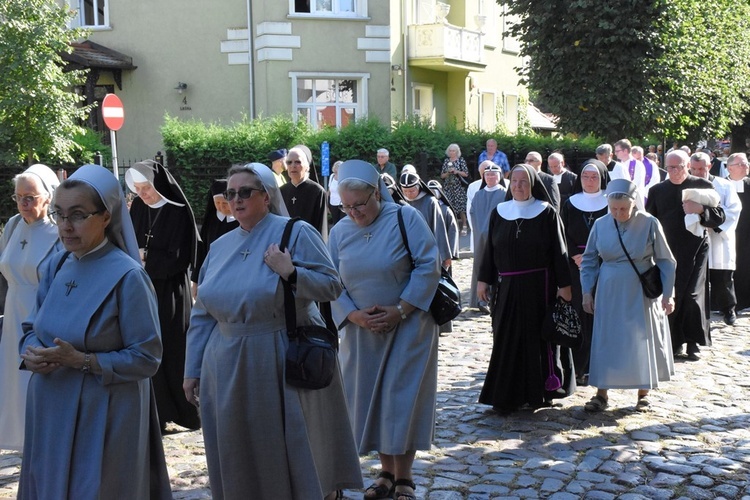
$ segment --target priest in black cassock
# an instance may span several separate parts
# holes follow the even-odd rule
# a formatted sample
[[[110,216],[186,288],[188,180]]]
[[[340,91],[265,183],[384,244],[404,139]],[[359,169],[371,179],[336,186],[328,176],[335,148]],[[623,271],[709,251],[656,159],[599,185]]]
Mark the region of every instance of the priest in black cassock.
[[[326,193],[322,186],[310,179],[310,161],[304,150],[295,146],[288,152],[286,160],[288,174],[291,181],[281,186],[280,190],[290,217],[299,217],[313,226],[320,232],[325,241],[328,235],[327,224],[327,208]]]
[[[729,174],[729,181],[740,199],[743,208],[740,213],[736,229],[736,246],[737,250],[736,267],[734,274],[735,293],[737,301],[736,310],[740,310],[750,306],[750,253],[747,249],[750,249],[750,179],[748,175],[750,171],[750,164],[745,153],[736,153],[729,156],[726,163]]]
[[[126,171],[125,179],[129,189],[138,195],[131,205],[130,213],[143,263],[156,291],[163,348],[162,362],[157,373],[152,379],[162,431],[169,421],[190,429],[200,429],[200,421],[196,407],[186,401],[182,388],[185,360],[186,336],[192,304],[191,290],[188,275],[188,267],[196,265],[199,237],[193,212],[182,190],[167,169],[155,161],[147,160],[135,164]]]
[[[683,345],[687,343],[687,360],[698,361],[699,345],[711,345],[707,281],[709,243],[705,229],[698,236],[686,228],[686,215],[694,214],[698,216],[699,223],[703,228],[718,228],[725,220],[724,210],[719,206],[713,208],[690,201],[683,202],[683,191],[687,189],[714,190],[711,181],[688,175],[689,157],[684,151],[676,150],[666,155],[665,164],[668,174],[668,179],[650,188],[646,209],[661,222],[668,243],[677,262],[675,289],[675,311],[668,316],[674,352],[676,356],[683,354]]]

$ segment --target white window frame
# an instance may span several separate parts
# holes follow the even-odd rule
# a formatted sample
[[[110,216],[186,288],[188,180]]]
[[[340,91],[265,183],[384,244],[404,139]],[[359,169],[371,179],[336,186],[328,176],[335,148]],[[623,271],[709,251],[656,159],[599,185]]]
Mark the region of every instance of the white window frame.
[[[310,12],[295,12],[295,0],[289,0],[289,17],[317,18],[334,19],[350,19],[354,18],[361,19],[368,19],[368,0],[329,0],[332,5],[332,10],[317,10],[317,0],[310,0]],[[355,11],[338,11],[340,1],[351,1]]]
[[[412,92],[412,105],[411,107],[413,115],[418,115],[420,119],[428,119],[431,125],[435,125],[436,120],[436,116],[434,102],[434,85],[414,82],[411,84]],[[427,113],[425,109],[416,109],[417,95],[418,92],[429,92],[431,104],[431,108]]]
[[[505,124],[509,132],[513,134],[517,132],[520,124],[520,97],[518,93],[503,92],[503,113]],[[515,109],[516,113],[514,117],[509,117],[509,108],[508,103],[510,98],[515,99]],[[509,119],[513,118],[513,123],[509,123]],[[515,127],[511,126],[515,124]]]
[[[479,129],[485,131],[494,131],[497,126],[497,93],[493,91],[480,91],[479,94],[480,109],[479,116]],[[486,96],[491,96],[493,105],[490,113],[485,109],[484,100]],[[488,127],[484,127],[485,117],[487,114],[491,114],[491,119],[492,125]]]
[[[290,72],[292,95],[292,110],[295,123],[299,120],[299,109],[315,109],[315,103],[299,103],[297,100],[297,90],[298,80],[357,80],[357,102],[344,105],[340,105],[334,104],[337,110],[336,117],[337,122],[336,126],[340,129],[340,114],[338,110],[344,108],[355,108],[354,121],[366,116],[368,109],[368,82],[370,77],[370,73],[337,73],[315,72]],[[315,130],[319,129],[316,113],[310,113],[310,124]]]
[[[508,12],[508,6],[504,4],[502,14],[502,34],[501,32],[503,46],[502,47],[503,52],[514,54],[519,54],[521,50],[521,45],[519,40],[507,34],[507,30],[510,23],[510,18],[512,17]]]
[[[85,24],[85,15],[84,11],[86,3],[86,0],[77,0],[77,4],[78,6],[76,19],[79,27],[83,27],[94,30],[106,29],[110,29],[109,6],[109,0],[91,0],[92,4],[102,1],[103,3],[104,18],[102,24]],[[98,15],[93,17],[98,18]]]

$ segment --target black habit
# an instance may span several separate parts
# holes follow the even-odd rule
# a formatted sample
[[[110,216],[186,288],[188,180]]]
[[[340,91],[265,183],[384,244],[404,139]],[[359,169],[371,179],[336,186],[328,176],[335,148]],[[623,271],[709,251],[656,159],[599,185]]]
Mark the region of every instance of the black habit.
[[[685,343],[696,343],[700,345],[710,345],[710,313],[707,276],[709,244],[706,232],[701,236],[696,236],[685,228],[682,192],[686,189],[713,189],[713,184],[707,180],[689,175],[684,182],[678,185],[667,180],[650,188],[646,207],[648,212],[655,216],[662,224],[667,241],[677,262],[675,288],[675,311],[668,316],[673,346],[675,350]],[[726,220],[722,207],[704,207],[704,212],[700,215],[701,225],[707,228],[717,228]]]
[[[320,185],[309,179],[305,179],[299,185],[295,186],[291,181],[280,187],[280,190],[290,217],[298,217],[315,227],[325,240],[327,240],[327,199],[325,191]]]
[[[745,177],[742,181],[744,184],[744,192],[738,194],[743,208],[740,213],[736,229],[736,269],[734,273],[734,281],[737,304],[736,308],[738,311],[745,308],[750,307],[750,178]]]
[[[160,421],[162,428],[170,421],[191,429],[201,428],[197,409],[186,400],[182,387],[184,371],[186,336],[192,304],[188,274],[196,232],[195,226],[186,206],[181,207],[168,203],[158,208],[150,208],[140,198],[136,198],[131,205],[130,214],[134,226],[139,248],[147,248],[145,268],[154,286],[158,303],[163,349],[162,363],[156,375],[152,378]]]

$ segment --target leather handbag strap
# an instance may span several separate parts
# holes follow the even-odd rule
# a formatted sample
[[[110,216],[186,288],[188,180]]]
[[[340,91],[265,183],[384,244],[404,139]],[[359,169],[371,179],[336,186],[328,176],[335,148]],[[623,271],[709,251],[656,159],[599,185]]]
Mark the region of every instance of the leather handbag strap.
[[[402,211],[402,207],[399,207],[397,213],[398,223],[404,246],[408,254],[413,268],[415,267],[413,257],[409,246],[408,239],[403,218]]]
[[[291,284],[280,277],[284,292],[284,304],[287,333],[290,338],[294,338],[296,334],[296,304]],[[298,218],[290,218],[285,227],[279,247],[280,251],[284,252],[289,242],[291,233],[294,223],[302,219]]]
[[[625,247],[619,231],[619,227],[616,220],[613,218],[616,229],[617,234],[622,248],[627,258],[640,280],[642,279],[641,273],[638,270],[632,259],[627,251]]]

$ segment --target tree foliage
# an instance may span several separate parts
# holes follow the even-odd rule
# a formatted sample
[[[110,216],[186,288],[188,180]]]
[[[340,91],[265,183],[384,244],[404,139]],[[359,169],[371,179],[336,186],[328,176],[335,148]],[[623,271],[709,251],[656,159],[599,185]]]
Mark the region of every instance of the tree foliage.
[[[674,138],[685,138],[692,134],[707,137],[725,134],[732,124],[740,121],[749,108],[747,100],[750,95],[750,8],[746,0],[571,0],[499,0],[518,20],[509,31],[522,41],[523,55],[529,56],[529,64],[521,70],[523,76],[541,102],[560,118],[559,125],[564,131],[580,134],[593,134],[610,139],[659,133]]]
[[[69,29],[67,25],[72,15],[69,8],[62,7],[52,0],[2,0],[0,4],[0,142],[7,156],[30,163],[41,157],[70,161],[76,148],[73,136],[84,131],[79,125],[90,109],[81,105],[81,97],[72,92],[74,86],[82,84],[85,73],[81,71],[64,72],[60,53],[71,51],[70,43],[75,41],[84,33],[77,29]]]

